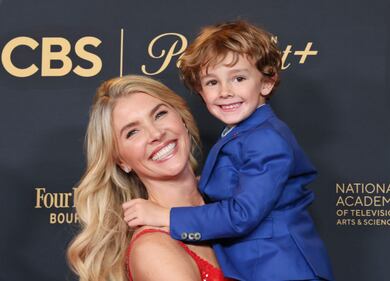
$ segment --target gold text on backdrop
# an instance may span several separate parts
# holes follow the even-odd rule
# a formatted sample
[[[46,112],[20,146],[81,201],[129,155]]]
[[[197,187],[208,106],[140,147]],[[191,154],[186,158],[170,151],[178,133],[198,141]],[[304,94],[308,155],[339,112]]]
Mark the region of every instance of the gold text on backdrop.
[[[74,210],[74,196],[75,188],[73,188],[72,192],[48,192],[45,187],[35,187],[36,198],[35,205],[34,209],[46,209],[51,211],[48,218],[50,224],[66,224],[79,223],[79,218],[77,214]]]
[[[154,75],[159,74],[164,71],[175,57],[177,58],[176,62],[176,66],[178,66],[178,61],[188,45],[188,41],[184,35],[177,33],[165,33],[157,36],[151,40],[148,46],[148,53],[151,58],[161,60],[161,65],[155,72],[147,70],[146,64],[141,66],[142,73],[148,75]],[[297,50],[293,51],[293,45],[288,44],[282,52],[282,70],[289,68],[292,63],[287,61],[291,54],[295,56],[299,57],[299,64],[304,64],[309,56],[314,56],[318,55],[318,50],[312,50],[313,42],[308,41],[303,50]],[[167,38],[173,40],[169,48],[162,49],[158,51],[156,46],[157,46],[160,40],[167,40]],[[278,38],[273,36],[273,41],[277,42]]]
[[[59,77],[66,75],[72,71],[72,61],[69,56],[71,49],[71,44],[66,38],[60,37],[43,37],[41,44],[41,55],[42,57],[40,65],[41,72],[41,76],[46,77],[50,76]],[[26,46],[33,50],[37,49],[40,43],[33,38],[22,36],[11,39],[4,47],[1,54],[1,61],[4,68],[10,75],[17,77],[28,77],[33,75],[38,72],[39,68],[35,63],[31,63],[28,67],[23,68],[16,66],[12,60],[12,56],[15,49],[22,46]],[[89,77],[94,76],[100,72],[102,68],[102,61],[99,56],[86,50],[85,47],[90,45],[96,48],[100,45],[102,41],[96,37],[86,36],[79,39],[76,43],[74,47],[75,52],[78,57],[91,63],[93,65],[89,68],[84,68],[78,65],[73,68],[73,72],[79,76],[84,77]],[[50,64],[54,61],[60,61],[63,65],[60,67],[55,68]],[[52,51],[53,47],[59,48],[59,51]]]

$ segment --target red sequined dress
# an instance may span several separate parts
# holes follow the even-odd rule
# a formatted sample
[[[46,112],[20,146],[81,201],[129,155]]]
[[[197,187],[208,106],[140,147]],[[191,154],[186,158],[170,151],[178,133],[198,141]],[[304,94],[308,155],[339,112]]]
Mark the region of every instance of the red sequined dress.
[[[233,279],[225,278],[221,270],[217,268],[204,259],[199,256],[188,247],[187,245],[180,241],[177,241],[180,245],[193,259],[197,265],[199,270],[202,281],[233,281]],[[129,258],[131,249],[136,240],[141,236],[147,233],[160,232],[169,235],[168,232],[156,229],[145,229],[137,234],[132,240],[127,250],[126,256],[127,261],[126,263],[129,280],[133,281],[130,270],[129,263]]]

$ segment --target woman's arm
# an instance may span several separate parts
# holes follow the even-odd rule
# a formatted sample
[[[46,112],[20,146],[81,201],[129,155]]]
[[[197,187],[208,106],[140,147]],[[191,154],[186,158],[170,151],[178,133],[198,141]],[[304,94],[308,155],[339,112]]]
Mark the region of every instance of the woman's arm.
[[[164,233],[155,232],[145,234],[138,238],[135,243],[133,243],[129,256],[129,268],[133,281],[180,281],[184,280],[193,281],[200,281],[200,273],[198,268],[193,260],[177,242]]]

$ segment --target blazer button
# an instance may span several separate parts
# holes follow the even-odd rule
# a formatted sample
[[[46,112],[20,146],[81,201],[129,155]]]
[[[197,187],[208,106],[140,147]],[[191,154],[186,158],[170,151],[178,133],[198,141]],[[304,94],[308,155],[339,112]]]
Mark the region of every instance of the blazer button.
[[[188,236],[187,232],[182,232],[181,234],[181,238],[182,240],[186,240]]]
[[[201,239],[201,234],[198,232],[197,231],[194,235],[195,240],[197,240],[197,241]]]
[[[190,240],[194,240],[195,238],[194,237],[194,233],[192,232],[188,234],[188,239]]]

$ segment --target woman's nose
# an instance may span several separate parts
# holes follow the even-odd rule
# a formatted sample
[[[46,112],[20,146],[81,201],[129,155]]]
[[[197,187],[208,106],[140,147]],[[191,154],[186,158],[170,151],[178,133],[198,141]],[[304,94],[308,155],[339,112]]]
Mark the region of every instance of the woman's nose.
[[[158,141],[162,139],[162,138],[165,133],[164,129],[159,127],[155,125],[150,125],[148,129],[149,136],[150,142]]]

